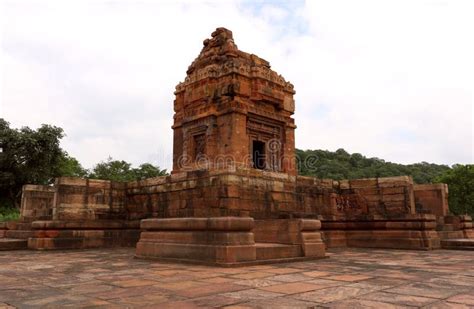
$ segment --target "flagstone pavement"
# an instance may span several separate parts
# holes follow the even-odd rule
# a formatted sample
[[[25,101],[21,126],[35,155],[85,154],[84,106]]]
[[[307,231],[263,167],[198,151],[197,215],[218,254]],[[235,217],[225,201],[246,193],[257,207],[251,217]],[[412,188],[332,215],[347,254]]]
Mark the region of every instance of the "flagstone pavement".
[[[136,259],[132,248],[41,252],[27,251],[0,251],[0,308],[236,308],[411,308],[415,307],[436,308],[474,308],[474,252],[442,250],[432,251],[412,251],[369,249],[354,249],[330,250],[328,259],[301,262],[232,268],[223,268],[160,262]]]

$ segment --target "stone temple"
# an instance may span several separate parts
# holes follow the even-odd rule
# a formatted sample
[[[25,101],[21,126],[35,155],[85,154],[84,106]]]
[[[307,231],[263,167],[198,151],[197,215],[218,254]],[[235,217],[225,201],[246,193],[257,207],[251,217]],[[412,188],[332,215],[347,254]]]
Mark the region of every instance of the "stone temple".
[[[21,221],[0,225],[0,236],[7,237],[0,245],[4,248],[20,248],[24,245],[33,250],[76,249],[121,246],[136,246],[136,256],[142,258],[167,259],[229,266],[282,261],[292,261],[324,257],[326,248],[341,247],[362,247],[428,250],[442,248],[460,248],[473,245],[472,219],[467,216],[453,216],[448,213],[447,186],[443,184],[415,185],[409,176],[338,181],[298,176],[295,157],[294,89],[292,84],[272,70],[268,61],[238,49],[229,30],[219,27],[205,42],[201,52],[189,67],[184,81],[176,86],[174,106],[174,125],[173,169],[171,175],[126,183],[101,180],[60,177],[52,187],[28,185],[23,188]]]
[[[204,40],[204,46],[200,54],[188,69],[186,79],[176,87],[176,99],[174,103],[174,143],[173,172],[197,169],[213,169],[231,165],[240,168],[254,168],[262,170],[285,173],[292,176],[296,175],[294,160],[294,119],[290,116],[294,114],[293,85],[285,80],[282,76],[271,70],[268,62],[254,55],[239,51],[233,40],[232,33],[228,29],[219,28],[212,35],[212,39]]]

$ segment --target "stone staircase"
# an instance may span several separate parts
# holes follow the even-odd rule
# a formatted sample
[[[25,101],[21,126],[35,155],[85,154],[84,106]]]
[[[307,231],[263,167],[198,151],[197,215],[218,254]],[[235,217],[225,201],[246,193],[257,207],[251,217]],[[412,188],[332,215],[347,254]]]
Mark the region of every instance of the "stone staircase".
[[[19,250],[28,248],[28,238],[32,236],[33,232],[31,228],[31,223],[9,221],[11,222],[0,222],[0,251],[5,250]]]

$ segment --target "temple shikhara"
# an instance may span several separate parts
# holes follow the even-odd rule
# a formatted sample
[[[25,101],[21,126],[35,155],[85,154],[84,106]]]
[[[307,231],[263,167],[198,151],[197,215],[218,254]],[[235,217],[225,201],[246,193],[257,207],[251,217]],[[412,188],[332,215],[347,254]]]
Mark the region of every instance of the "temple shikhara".
[[[173,172],[197,169],[213,169],[231,165],[241,168],[251,168],[284,173],[295,176],[294,120],[291,116],[294,112],[293,85],[271,69],[269,63],[258,56],[240,51],[234,43],[231,31],[220,27],[212,35],[212,39],[204,40],[204,46],[200,54],[188,69],[186,79],[176,87],[174,107],[175,112],[173,129],[174,133],[174,143]]]
[[[474,235],[471,217],[450,215],[448,209],[448,189],[445,184],[415,185],[409,176],[338,181],[298,176],[295,154],[294,86],[271,68],[269,62],[255,55],[240,51],[234,41],[232,31],[219,27],[204,43],[201,52],[188,68],[185,80],[176,86],[174,105],[173,145],[173,168],[170,175],[133,182],[126,182],[60,177],[53,186],[26,185],[23,190],[20,222],[12,222],[0,225],[0,235],[10,240],[2,242],[3,249],[27,247],[32,250],[75,249],[121,246],[136,246],[136,256],[140,258],[165,259],[229,266],[284,261],[294,261],[325,257],[326,248],[341,247],[393,248],[425,250],[472,246]]]

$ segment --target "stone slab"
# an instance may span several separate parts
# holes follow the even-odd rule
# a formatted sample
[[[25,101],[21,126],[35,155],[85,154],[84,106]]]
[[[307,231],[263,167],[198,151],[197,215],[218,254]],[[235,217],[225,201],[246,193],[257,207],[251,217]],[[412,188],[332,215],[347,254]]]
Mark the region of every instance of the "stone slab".
[[[0,239],[0,251],[11,250],[16,250],[27,249],[27,240],[23,239],[2,238],[0,238]]]

